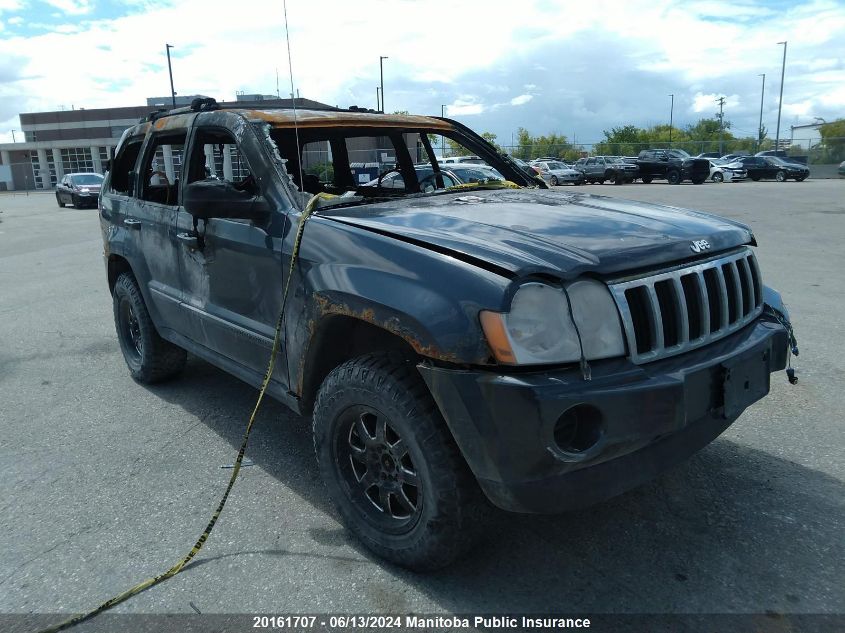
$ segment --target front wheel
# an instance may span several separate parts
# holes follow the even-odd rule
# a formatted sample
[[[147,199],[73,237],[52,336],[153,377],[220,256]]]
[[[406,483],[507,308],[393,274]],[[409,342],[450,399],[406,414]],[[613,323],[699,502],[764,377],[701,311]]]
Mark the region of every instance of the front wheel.
[[[681,182],[681,178],[680,173],[676,170],[670,170],[667,174],[667,180],[669,184],[676,185]]]
[[[133,378],[141,383],[152,383],[164,380],[178,374],[185,366],[187,355],[185,350],[170,343],[161,338],[156,330],[134,277],[129,273],[123,273],[118,278],[113,291],[113,307],[115,323],[120,346],[127,365]]]
[[[372,552],[398,565],[419,571],[443,568],[465,552],[473,543],[484,503],[479,490],[414,364],[394,355],[374,354],[351,360],[333,370],[320,387],[313,416],[314,445],[322,478],[348,529]]]
[[[557,186],[558,184],[558,180],[556,176],[552,176],[550,180],[550,184],[554,186]]]
[[[60,208],[64,208],[64,204],[62,201],[60,196],[58,192],[55,195],[57,203]]]
[[[778,182],[785,182],[787,179],[786,173],[782,170],[781,170],[777,172],[775,177]]]
[[[724,177],[722,173],[716,172],[712,177],[713,182],[720,183],[724,182]]]
[[[650,176],[641,176],[641,181],[645,184],[650,184],[652,181],[652,177]]]

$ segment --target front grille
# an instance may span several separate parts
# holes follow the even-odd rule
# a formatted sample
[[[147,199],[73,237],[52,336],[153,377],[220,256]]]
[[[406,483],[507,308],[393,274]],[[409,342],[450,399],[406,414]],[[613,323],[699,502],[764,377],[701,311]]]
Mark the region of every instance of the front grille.
[[[756,318],[762,312],[762,282],[755,256],[749,248],[739,252],[690,266],[658,273],[609,285],[622,317],[631,360],[639,364],[680,354],[718,340],[741,328]]]

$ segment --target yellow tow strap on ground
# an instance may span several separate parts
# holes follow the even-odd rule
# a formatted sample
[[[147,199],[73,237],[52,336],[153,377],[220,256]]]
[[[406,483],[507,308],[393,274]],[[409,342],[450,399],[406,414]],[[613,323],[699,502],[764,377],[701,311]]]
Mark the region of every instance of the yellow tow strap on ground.
[[[286,302],[306,222],[321,199],[335,198],[335,196],[321,193],[312,197],[301,215],[291,255],[290,265],[284,288],[279,316],[277,320],[270,359],[255,405],[250,416],[228,485],[209,523],[192,548],[185,557],[162,574],[152,577],[113,597],[89,612],[75,616],[56,625],[43,629],[38,633],[53,633],[66,629],[89,619],[159,583],[179,573],[199,552],[207,540],[223,509],[239,473],[251,431],[258,411],[272,376],[279,349]]]

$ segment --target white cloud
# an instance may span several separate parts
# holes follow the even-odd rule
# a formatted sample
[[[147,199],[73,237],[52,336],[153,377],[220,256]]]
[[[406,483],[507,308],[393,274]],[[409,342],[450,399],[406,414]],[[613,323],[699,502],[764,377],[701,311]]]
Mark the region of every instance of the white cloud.
[[[65,14],[74,15],[80,15],[88,13],[92,10],[93,6],[91,0],[44,0],[48,4],[60,10]]]
[[[384,63],[386,109],[439,114],[441,104],[449,104],[448,116],[476,116],[480,126],[498,120],[502,135],[521,125],[538,134],[562,129],[569,135],[600,137],[601,130],[625,121],[639,125],[668,119],[668,93],[675,93],[675,118],[713,115],[717,95],[729,93],[726,119],[748,116],[748,129],[756,129],[759,104],[759,72],[768,73],[766,111],[777,107],[781,48],[774,43],[789,39],[784,111],[800,117],[802,112],[833,118],[845,110],[845,7],[836,0],[813,0],[774,11],[764,1],[726,0],[680,5],[670,0],[595,0],[589,4],[525,0],[516,11],[511,0],[466,0],[462,2],[399,0],[288,0],[294,76],[301,95],[332,104],[375,105],[375,88],[379,83],[379,55],[390,56]],[[178,93],[201,93],[232,100],[235,91],[275,93],[278,68],[282,95],[290,92],[281,3],[277,0],[244,0],[237,10],[212,11],[206,0],[181,0],[171,5],[139,0],[140,12],[111,20],[100,19],[93,0],[48,0],[62,12],[49,32],[11,37],[7,28],[0,40],[0,61],[18,54],[17,75],[0,82],[0,101],[24,95],[25,111],[56,110],[62,103],[91,108],[145,103],[145,97],[169,94],[164,42],[173,43],[173,74]],[[21,9],[23,0],[0,0],[0,12]],[[50,21],[45,12],[33,10],[25,22]],[[62,72],[67,65],[87,68],[83,74]],[[430,29],[432,15],[446,16]],[[67,16],[82,13],[86,18],[75,22]],[[602,47],[614,52],[612,58],[602,57]]]
[[[5,21],[11,25],[18,25],[24,22],[23,18],[19,16],[14,16]]]

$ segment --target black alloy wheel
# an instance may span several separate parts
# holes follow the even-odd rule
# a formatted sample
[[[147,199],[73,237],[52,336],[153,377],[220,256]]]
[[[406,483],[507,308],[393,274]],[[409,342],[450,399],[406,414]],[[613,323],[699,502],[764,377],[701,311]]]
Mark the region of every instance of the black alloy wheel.
[[[341,415],[339,431],[336,435],[335,456],[337,470],[357,506],[374,526],[388,533],[400,533],[412,528],[419,517],[423,499],[421,482],[407,445],[387,419],[385,414],[371,406],[361,405],[350,407]]]

